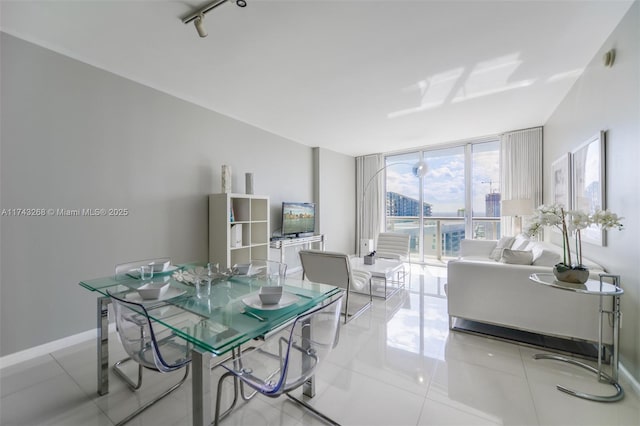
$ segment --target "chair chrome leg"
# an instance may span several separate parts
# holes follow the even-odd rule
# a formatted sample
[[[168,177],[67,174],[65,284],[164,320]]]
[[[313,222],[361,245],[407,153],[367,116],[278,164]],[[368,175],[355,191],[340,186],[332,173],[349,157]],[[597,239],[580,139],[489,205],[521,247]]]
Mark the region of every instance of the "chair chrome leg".
[[[328,424],[335,426],[340,426],[340,424],[324,414],[305,402],[287,393],[287,397],[295,403],[301,406],[315,415]]]
[[[181,386],[186,380],[189,374],[190,365],[185,366],[185,373],[181,380],[170,388],[165,391],[154,399],[146,403],[124,419],[114,425],[116,426],[121,426],[125,424],[162,399],[170,394]]]
[[[345,296],[344,313],[340,315],[344,315],[344,324],[360,316],[368,308],[372,307],[373,302],[372,285],[370,280],[369,283],[369,301],[361,307],[356,312],[352,313],[349,312],[349,299],[350,291],[348,287],[345,291]]]
[[[213,426],[217,426],[220,420],[224,419],[229,414],[233,411],[237,403],[238,395],[245,401],[247,402],[255,396],[258,392],[254,391],[248,395],[245,395],[244,384],[241,382],[234,376],[234,398],[229,408],[222,413],[220,413],[220,406],[223,382],[227,377],[232,375],[232,373],[224,373],[218,381],[216,397],[215,415],[212,424]],[[242,349],[243,348],[232,349],[232,354],[223,361],[224,363],[230,359],[236,359],[241,356],[242,352],[256,348],[252,346]],[[220,365],[219,363],[216,367]]]
[[[139,390],[142,384],[143,368],[142,364],[138,364],[138,376],[137,383],[134,383],[122,370],[119,366],[126,362],[132,360],[130,356],[117,362],[113,366],[113,372],[124,381],[125,381],[131,390]]]
[[[222,392],[222,386],[224,381],[227,377],[232,376],[232,373],[228,372],[220,377],[217,387],[216,400],[215,413],[213,422],[213,426],[218,426],[220,420],[224,419],[226,416],[232,412],[236,405],[238,398],[239,391],[238,390],[238,379],[234,377],[233,379],[234,389],[234,397],[232,402],[229,408],[222,413],[220,413],[220,407]]]

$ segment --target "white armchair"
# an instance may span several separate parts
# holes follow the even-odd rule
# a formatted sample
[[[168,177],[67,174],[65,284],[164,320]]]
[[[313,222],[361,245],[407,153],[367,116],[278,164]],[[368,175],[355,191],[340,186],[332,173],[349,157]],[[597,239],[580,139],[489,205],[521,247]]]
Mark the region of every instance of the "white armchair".
[[[398,281],[390,281],[398,287],[396,288],[404,287],[412,266],[409,265],[408,272],[404,262],[410,262],[410,235],[405,233],[383,232],[384,233],[379,233],[376,248],[376,257],[383,259],[395,260],[402,263],[402,272],[398,275]],[[387,293],[387,283],[386,279],[384,283],[385,289],[385,298]]]
[[[380,258],[393,259],[404,261],[409,261],[410,245],[410,235],[403,233],[384,232],[379,234],[376,247],[376,256]]]

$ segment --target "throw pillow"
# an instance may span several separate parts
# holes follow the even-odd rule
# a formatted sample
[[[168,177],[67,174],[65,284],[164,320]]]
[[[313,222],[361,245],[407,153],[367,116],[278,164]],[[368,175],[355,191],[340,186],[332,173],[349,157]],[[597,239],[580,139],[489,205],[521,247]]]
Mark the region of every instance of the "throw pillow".
[[[522,234],[518,234],[515,238],[511,247],[509,247],[513,250],[524,250],[528,246],[530,242],[528,238],[524,235]]]
[[[558,253],[544,249],[538,254],[534,254],[534,259],[532,264],[538,266],[553,266],[561,261],[561,255]]]
[[[530,251],[514,250],[504,248],[500,262],[503,263],[510,264],[531,265],[533,261],[533,253]]]
[[[505,236],[500,239],[495,247],[489,257],[494,260],[498,261],[501,259],[504,248],[511,247],[515,237],[511,237]]]

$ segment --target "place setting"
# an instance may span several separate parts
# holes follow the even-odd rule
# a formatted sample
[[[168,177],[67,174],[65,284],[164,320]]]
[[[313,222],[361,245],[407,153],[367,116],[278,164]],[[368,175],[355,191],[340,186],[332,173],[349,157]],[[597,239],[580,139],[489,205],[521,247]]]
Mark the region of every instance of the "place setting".
[[[246,297],[241,300],[247,307],[257,310],[268,311],[272,311],[285,308],[296,303],[300,300],[299,296],[289,292],[284,291],[282,286],[262,286],[259,291]]]
[[[167,275],[150,279],[132,292],[126,295],[126,300],[137,303],[144,303],[157,302],[169,300],[185,294],[186,290],[171,286],[171,277]]]

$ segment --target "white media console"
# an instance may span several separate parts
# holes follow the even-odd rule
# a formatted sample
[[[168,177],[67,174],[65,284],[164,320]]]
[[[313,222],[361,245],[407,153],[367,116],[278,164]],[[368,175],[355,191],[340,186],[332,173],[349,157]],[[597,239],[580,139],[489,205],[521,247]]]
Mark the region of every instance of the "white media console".
[[[324,251],[325,249],[325,236],[322,234],[295,238],[286,238],[275,240],[270,241],[270,248],[280,250],[280,262],[285,264],[285,254],[286,248],[298,246],[306,246],[311,247],[311,244],[315,243],[320,245],[320,249]]]

